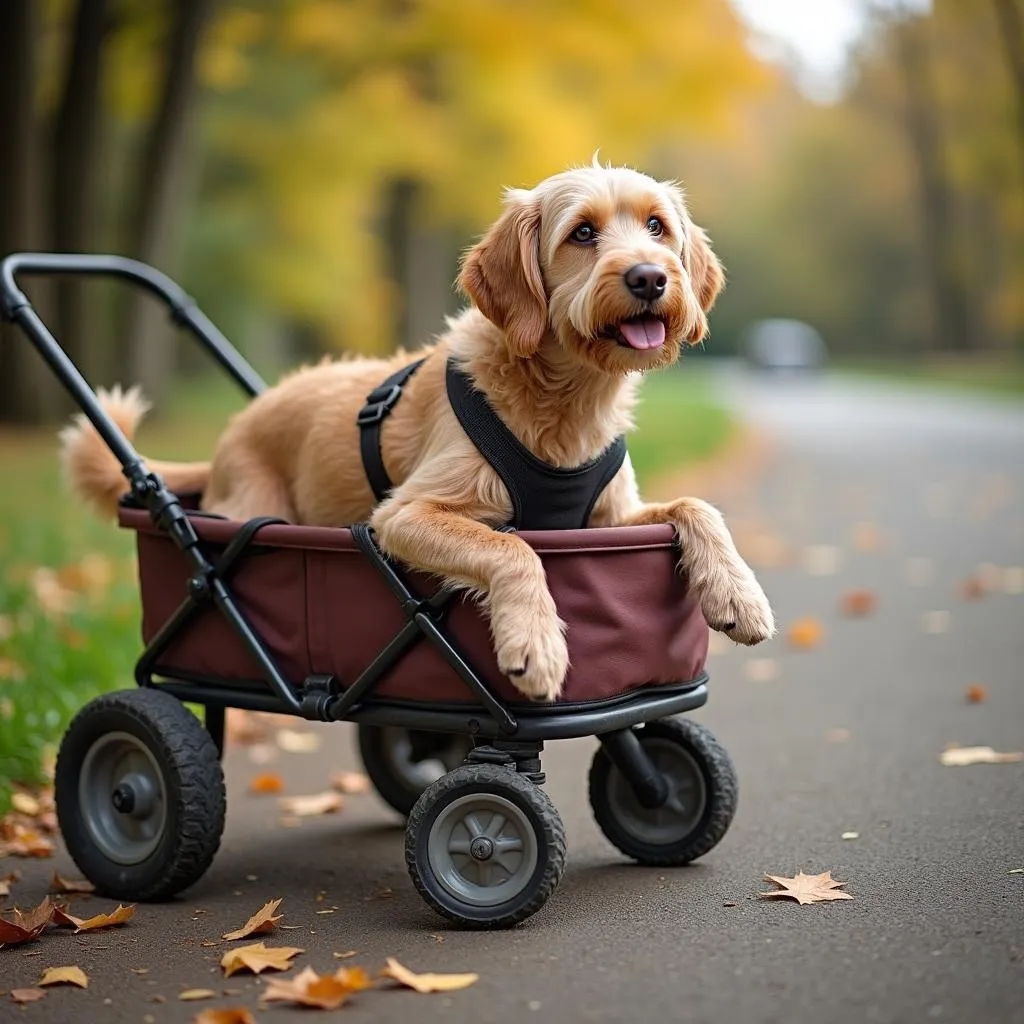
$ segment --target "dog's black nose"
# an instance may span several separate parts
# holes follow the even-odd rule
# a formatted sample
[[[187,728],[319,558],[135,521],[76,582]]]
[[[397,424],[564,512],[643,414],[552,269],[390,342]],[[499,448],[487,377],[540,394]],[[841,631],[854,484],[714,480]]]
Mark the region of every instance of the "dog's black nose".
[[[624,273],[625,283],[630,292],[637,298],[649,301],[660,298],[664,293],[667,282],[667,276],[663,268],[653,264],[636,264]]]

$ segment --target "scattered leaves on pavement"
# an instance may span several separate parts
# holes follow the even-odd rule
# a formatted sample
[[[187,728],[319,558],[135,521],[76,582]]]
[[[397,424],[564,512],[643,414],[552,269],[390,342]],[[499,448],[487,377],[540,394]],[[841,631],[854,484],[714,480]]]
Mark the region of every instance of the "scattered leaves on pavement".
[[[44,990],[39,988],[17,988],[11,990],[10,994],[11,998],[14,1002],[23,1004],[37,1001],[43,999],[46,994]]]
[[[83,932],[124,925],[134,916],[136,905],[119,905],[114,911],[107,913],[102,913],[86,919],[82,919],[68,913],[66,909],[58,906],[53,908],[53,920],[56,925],[66,927],[74,927],[76,934]]]
[[[179,1001],[196,1001],[210,998],[214,998],[218,995],[214,990],[206,988],[195,988],[182,991],[178,996]]]
[[[12,793],[10,801],[12,809],[19,813],[30,817],[34,817],[38,816],[41,810],[39,800],[31,794],[21,791]]]
[[[258,911],[240,928],[222,935],[223,939],[232,940],[243,939],[253,935],[263,934],[271,932],[283,915],[274,915],[283,899],[271,900]]]
[[[23,857],[49,857],[53,855],[55,845],[39,829],[14,821],[5,821],[0,826],[0,857],[11,855]]]
[[[951,747],[942,752],[940,756],[940,762],[946,766],[967,766],[975,764],[986,764],[1009,763],[1024,761],[1024,752],[1012,752],[1004,753],[996,752],[991,746],[977,746],[973,747]]]
[[[873,613],[877,606],[877,598],[872,591],[862,589],[849,591],[842,598],[841,607],[843,614],[849,617],[864,617]]]
[[[778,891],[759,892],[758,896],[765,899],[782,898],[790,898],[802,905],[825,901],[854,899],[852,895],[837,888],[847,883],[832,879],[830,870],[818,875],[808,875],[800,871],[792,878],[765,874],[765,879],[773,882],[780,887]]]
[[[456,974],[438,974],[434,973],[416,974],[405,967],[393,958],[387,958],[386,967],[382,970],[381,976],[390,978],[402,985],[423,994],[456,990],[468,987],[478,981],[479,975],[474,973]]]
[[[743,669],[745,677],[748,681],[758,683],[771,682],[777,679],[779,675],[779,665],[773,658],[761,658],[750,658],[745,661]]]
[[[369,791],[370,785],[368,777],[362,773],[350,771],[333,772],[330,778],[331,787],[344,794],[352,795],[365,793]]]
[[[307,967],[292,979],[269,978],[261,997],[263,1002],[284,1001],[324,1009],[336,1009],[352,994],[372,987],[372,982],[364,970],[358,967],[350,968],[341,967],[333,974],[318,975],[312,968]]]
[[[193,1019],[193,1024],[256,1024],[256,1020],[248,1009],[244,1007],[233,1007],[220,1009],[206,1009],[197,1014]]]
[[[224,954],[221,963],[225,979],[242,970],[248,970],[255,974],[259,974],[264,970],[288,970],[293,966],[291,960],[305,950],[297,947],[268,947],[261,942],[241,947],[234,947]]]
[[[87,880],[81,879],[66,879],[61,876],[55,871],[49,887],[49,892],[64,894],[88,894],[95,892],[95,886]]]
[[[300,731],[282,728],[276,733],[276,740],[279,747],[287,753],[310,753],[316,751],[320,745],[320,737],[317,733]]]
[[[283,792],[284,788],[284,782],[281,776],[275,773],[269,772],[263,772],[254,776],[250,782],[248,790],[251,794],[259,795],[276,794]]]
[[[17,909],[13,910],[13,921],[0,917],[0,945],[17,945],[33,940],[44,930],[51,919],[54,907],[47,896],[39,905],[30,911],[24,912]]]
[[[805,617],[796,620],[790,624],[787,634],[790,645],[800,649],[810,649],[819,645],[824,635],[824,630],[820,622],[812,617]]]
[[[58,984],[69,984],[83,988],[87,988],[89,984],[89,978],[79,966],[65,966],[47,968],[37,984],[40,987]]]
[[[344,800],[340,793],[330,790],[315,794],[279,798],[278,804],[286,814],[298,818],[319,816],[340,811],[344,805]]]
[[[984,702],[987,698],[987,691],[985,687],[978,685],[973,685],[966,688],[965,695],[967,702],[976,704]]]
[[[10,893],[10,886],[20,878],[19,872],[13,871],[4,876],[0,877],[0,898],[7,897]]]

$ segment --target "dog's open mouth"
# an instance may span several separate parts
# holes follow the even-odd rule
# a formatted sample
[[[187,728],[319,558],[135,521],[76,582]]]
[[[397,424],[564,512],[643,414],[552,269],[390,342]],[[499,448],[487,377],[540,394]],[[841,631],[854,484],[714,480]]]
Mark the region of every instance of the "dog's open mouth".
[[[617,324],[607,325],[600,334],[615,341],[620,345],[638,350],[651,350],[660,348],[665,342],[665,322],[659,318],[648,315],[637,315]]]

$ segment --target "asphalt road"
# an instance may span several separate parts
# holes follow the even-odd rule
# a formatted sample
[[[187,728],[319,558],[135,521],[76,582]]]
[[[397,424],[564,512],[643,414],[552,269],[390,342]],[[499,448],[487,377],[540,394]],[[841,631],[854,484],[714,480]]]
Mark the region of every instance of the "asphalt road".
[[[1004,590],[966,601],[957,588],[981,566],[1024,566],[1024,409],[869,385],[754,381],[727,371],[715,386],[775,443],[769,462],[721,499],[774,603],[784,633],[753,651],[715,645],[710,703],[696,714],[731,752],[740,777],[740,809],[724,842],[693,867],[670,870],[631,867],[601,836],[590,816],[584,783],[595,740],[553,743],[545,753],[548,788],[566,823],[571,858],[560,888],[542,911],[511,933],[468,933],[450,929],[421,902],[404,871],[400,822],[372,795],[352,796],[341,813],[282,829],[272,797],[249,797],[245,788],[257,770],[280,772],[292,794],[321,791],[334,768],[358,768],[351,726],[324,727],[318,753],[281,753],[259,766],[245,747],[228,755],[229,817],[223,848],[208,875],[173,905],[141,907],[125,929],[79,936],[51,932],[32,947],[0,952],[0,988],[32,984],[43,966],[78,963],[92,976],[89,991],[61,989],[23,1010],[0,999],[0,1021],[188,1021],[203,1007],[248,1005],[259,1021],[298,1019],[299,1010],[255,1008],[262,982],[245,975],[219,980],[220,947],[205,946],[272,898],[283,897],[281,942],[306,948],[299,962],[329,970],[333,951],[358,951],[350,961],[376,971],[390,955],[417,971],[478,971],[477,985],[448,995],[376,990],[357,997],[336,1013],[358,1021],[673,1021],[715,1024],[811,1024],[1024,1021],[1024,875],[1010,872],[1024,866],[1024,763],[944,767],[938,756],[951,743],[1024,751],[1024,602],[1017,574],[989,572]],[[842,879],[854,900],[807,906],[757,899],[765,873],[791,875],[801,870]],[[77,873],[62,852],[55,860],[21,864],[20,903],[40,898],[53,869]],[[815,648],[793,649],[784,630],[804,615],[816,618],[825,632]],[[852,588],[870,591],[878,607],[865,618],[845,618],[839,602]],[[206,1003],[180,1003],[180,990],[205,986],[239,990]],[[970,685],[985,687],[983,703],[965,701]]]

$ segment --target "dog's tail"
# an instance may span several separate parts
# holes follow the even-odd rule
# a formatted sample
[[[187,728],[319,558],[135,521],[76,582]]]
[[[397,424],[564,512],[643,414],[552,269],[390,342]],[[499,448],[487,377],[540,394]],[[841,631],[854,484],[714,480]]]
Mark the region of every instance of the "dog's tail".
[[[64,475],[73,492],[106,517],[115,519],[119,500],[129,489],[119,462],[84,414],[79,413],[60,434]],[[137,386],[123,392],[119,385],[110,390],[98,389],[97,393],[101,406],[128,439],[132,439],[140,422],[150,407]],[[159,475],[170,490],[179,494],[200,493],[206,489],[210,474],[210,463],[177,463],[145,459],[148,468]]]

